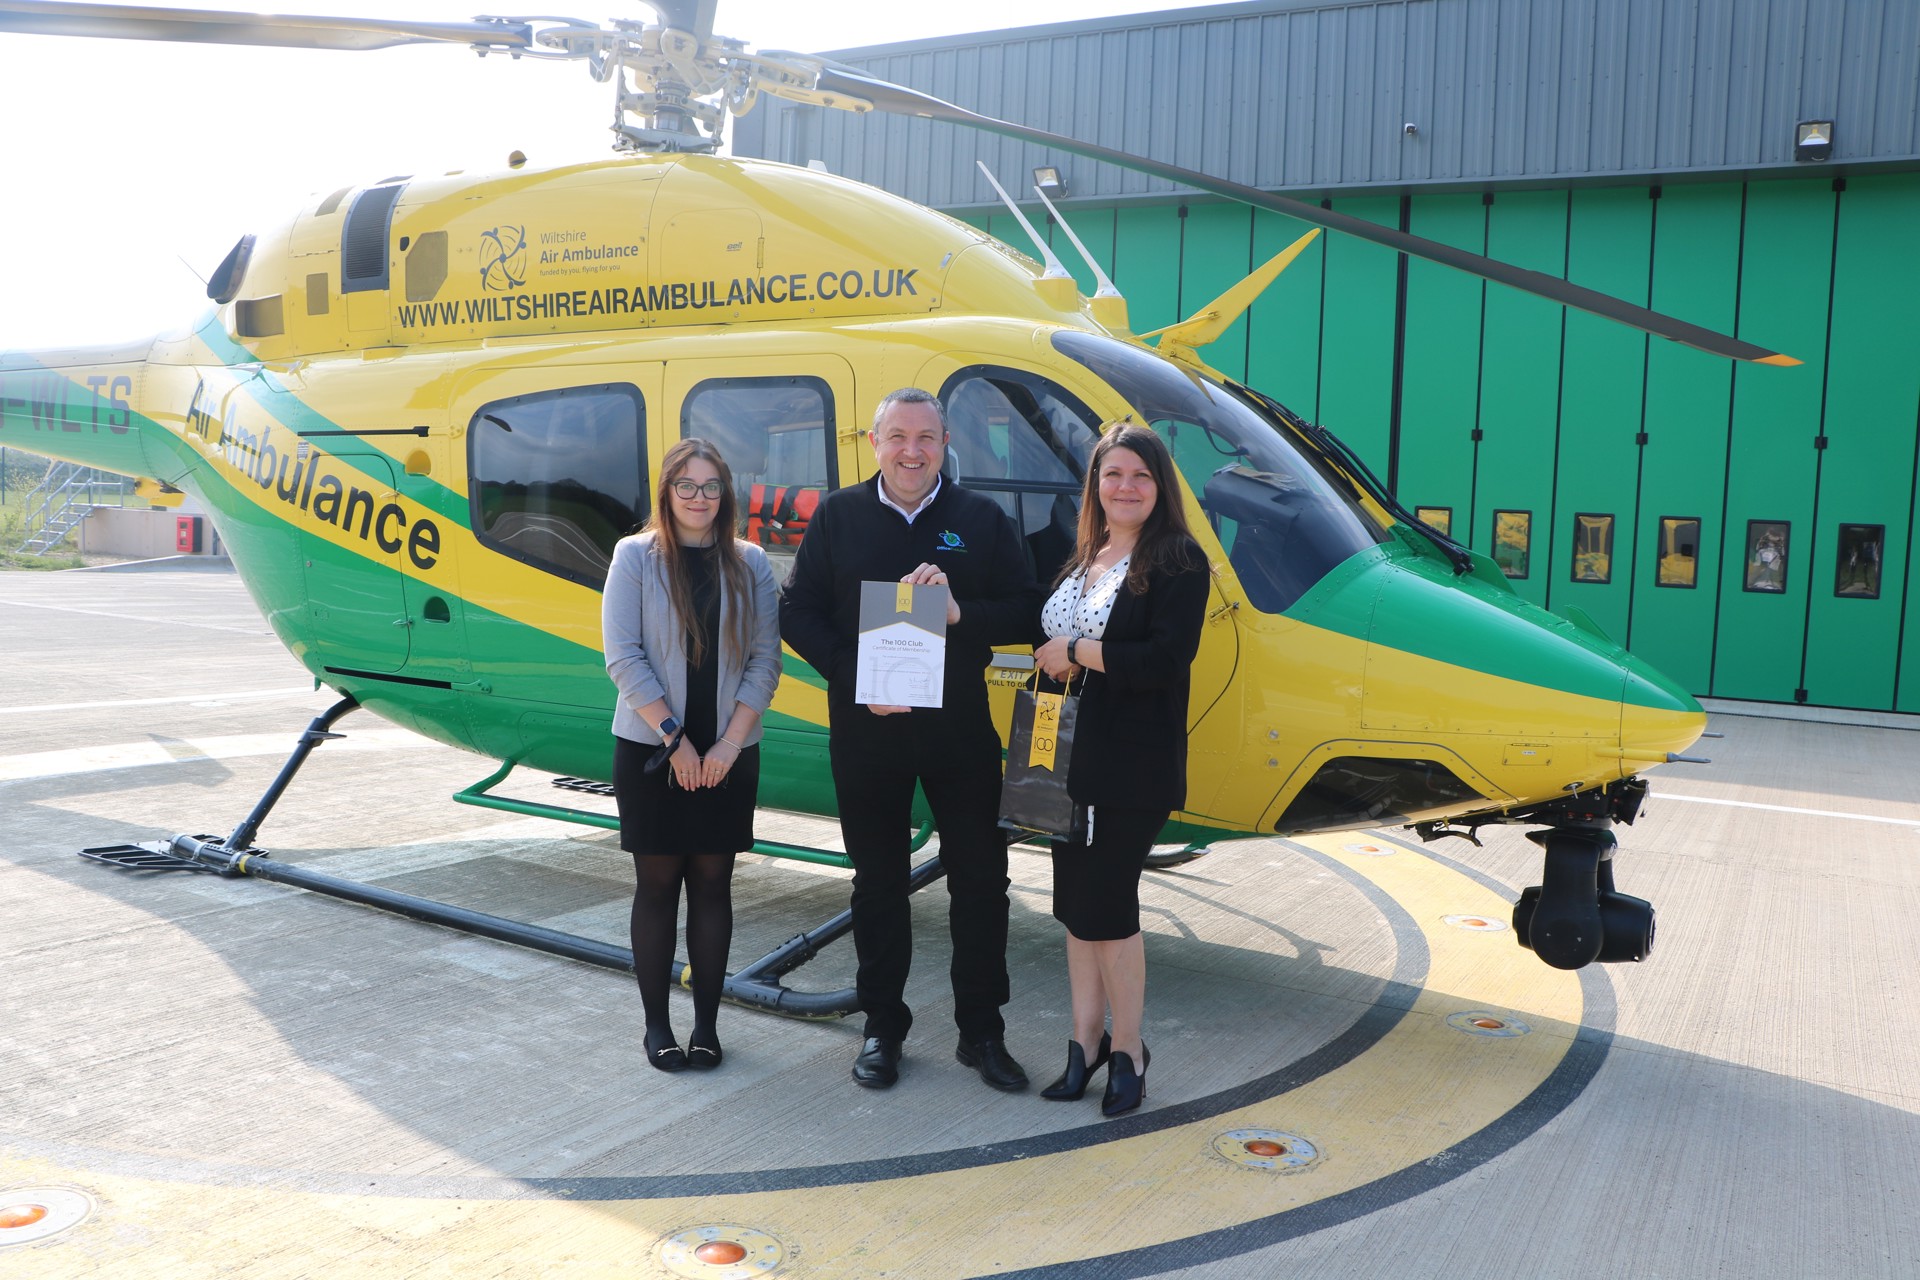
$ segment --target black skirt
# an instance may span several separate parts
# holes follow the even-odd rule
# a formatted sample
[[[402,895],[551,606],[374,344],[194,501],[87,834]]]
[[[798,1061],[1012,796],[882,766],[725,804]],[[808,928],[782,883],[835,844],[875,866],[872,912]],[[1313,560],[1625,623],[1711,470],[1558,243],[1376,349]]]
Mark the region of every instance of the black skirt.
[[[674,783],[671,765],[647,776],[642,767],[659,747],[615,736],[614,785],[619,814],[622,850],[638,855],[669,855],[746,852],[755,844],[753,825],[760,761],[758,743],[741,752],[725,780],[717,787],[686,791]]]
[[[1165,810],[1149,811],[1102,805],[1095,807],[1091,844],[1080,837],[1053,845],[1053,914],[1074,937],[1087,941],[1122,940],[1140,932],[1138,888],[1147,857],[1171,813]]]

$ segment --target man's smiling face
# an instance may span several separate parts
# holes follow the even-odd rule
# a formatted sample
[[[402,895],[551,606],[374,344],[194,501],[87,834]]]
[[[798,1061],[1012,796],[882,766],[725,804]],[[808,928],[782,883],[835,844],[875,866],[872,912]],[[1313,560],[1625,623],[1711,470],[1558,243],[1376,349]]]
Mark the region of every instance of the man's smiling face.
[[[895,402],[887,407],[870,435],[886,492],[894,502],[910,511],[916,509],[932,490],[944,460],[947,437],[934,404],[924,402]]]

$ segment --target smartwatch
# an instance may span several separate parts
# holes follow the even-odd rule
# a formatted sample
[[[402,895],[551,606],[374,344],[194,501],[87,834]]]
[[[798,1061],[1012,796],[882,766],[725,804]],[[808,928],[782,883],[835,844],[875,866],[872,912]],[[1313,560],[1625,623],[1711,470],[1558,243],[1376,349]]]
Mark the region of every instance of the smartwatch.
[[[1079,637],[1070,638],[1066,652],[1070,665],[1078,665],[1076,655],[1076,650],[1077,642]]]
[[[670,715],[663,719],[659,727],[659,732],[663,740],[670,740],[680,733],[681,727],[679,723],[673,716]]]

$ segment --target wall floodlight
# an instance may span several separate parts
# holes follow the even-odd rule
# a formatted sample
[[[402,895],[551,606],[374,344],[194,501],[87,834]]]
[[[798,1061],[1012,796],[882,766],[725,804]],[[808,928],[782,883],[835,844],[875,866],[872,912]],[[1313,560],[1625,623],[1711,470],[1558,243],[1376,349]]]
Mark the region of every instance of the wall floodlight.
[[[1794,159],[1801,162],[1821,162],[1829,159],[1832,153],[1833,121],[1802,121],[1797,126]]]
[[[1064,199],[1068,193],[1064,177],[1060,169],[1055,166],[1041,166],[1033,168],[1034,185],[1050,199]]]

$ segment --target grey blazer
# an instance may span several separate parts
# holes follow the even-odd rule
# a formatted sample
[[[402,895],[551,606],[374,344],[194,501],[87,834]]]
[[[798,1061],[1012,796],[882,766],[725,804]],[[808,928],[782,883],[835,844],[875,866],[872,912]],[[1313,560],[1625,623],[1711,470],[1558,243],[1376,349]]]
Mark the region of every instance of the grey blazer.
[[[619,693],[611,732],[632,742],[660,743],[661,737],[636,710],[664,697],[675,718],[686,720],[686,655],[682,630],[674,616],[664,566],[654,549],[654,531],[624,538],[616,545],[603,597],[603,644],[607,671]],[[720,733],[725,733],[737,701],[763,714],[771,703],[780,674],[777,588],[767,556],[760,546],[737,539],[734,546],[751,573],[753,618],[749,651],[742,655],[725,642],[731,627],[726,597],[721,601],[717,717]],[[758,724],[739,746],[747,747],[761,740]]]

